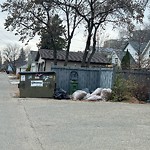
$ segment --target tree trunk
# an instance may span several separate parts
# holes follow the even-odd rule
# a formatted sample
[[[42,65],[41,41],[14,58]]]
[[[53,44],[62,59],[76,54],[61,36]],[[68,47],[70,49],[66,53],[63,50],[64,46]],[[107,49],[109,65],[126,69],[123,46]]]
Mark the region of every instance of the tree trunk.
[[[70,51],[71,39],[68,39],[68,41],[66,53],[65,59],[64,66],[67,66],[68,62],[69,52]]]
[[[54,41],[52,34],[49,35],[51,35],[50,38],[51,36],[51,41],[53,45],[53,53],[54,65],[57,65],[57,51]]]
[[[53,50],[54,63],[54,65],[57,65],[57,50]]]
[[[89,33],[87,40],[85,49],[82,60],[81,67],[86,67],[86,61],[90,48],[91,41],[92,33],[92,29]]]
[[[91,53],[88,59],[87,66],[88,68],[90,65],[90,63],[92,58],[95,53],[96,49],[96,37],[97,29],[99,28],[95,28],[94,34],[93,37],[93,48]]]

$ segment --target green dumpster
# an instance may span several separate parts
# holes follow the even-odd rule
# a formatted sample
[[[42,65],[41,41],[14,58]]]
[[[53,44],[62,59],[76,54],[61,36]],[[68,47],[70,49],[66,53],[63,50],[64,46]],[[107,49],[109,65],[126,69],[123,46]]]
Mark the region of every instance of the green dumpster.
[[[32,98],[49,98],[53,97],[56,84],[56,73],[54,72],[20,72],[20,82],[18,86],[21,98],[27,97]]]

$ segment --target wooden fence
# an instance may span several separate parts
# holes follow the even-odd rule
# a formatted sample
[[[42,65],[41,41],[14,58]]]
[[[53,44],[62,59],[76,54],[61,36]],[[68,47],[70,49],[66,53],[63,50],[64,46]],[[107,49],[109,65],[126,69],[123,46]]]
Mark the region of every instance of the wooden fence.
[[[67,91],[68,92],[70,91],[70,87],[73,79],[74,80],[76,81],[78,85],[78,89],[82,89],[87,88],[91,91],[92,91],[99,87],[104,88],[111,88],[113,83],[113,69],[111,68],[100,68],[96,69],[86,68],[73,68],[63,67],[63,68],[56,66],[54,66],[50,69],[55,72],[56,72],[56,86],[57,88],[61,88]]]
[[[125,70],[123,71],[116,71],[116,76],[117,74],[122,76],[123,78],[128,79],[134,80],[134,81],[140,85],[144,85],[148,87],[150,91],[150,71],[135,70]]]

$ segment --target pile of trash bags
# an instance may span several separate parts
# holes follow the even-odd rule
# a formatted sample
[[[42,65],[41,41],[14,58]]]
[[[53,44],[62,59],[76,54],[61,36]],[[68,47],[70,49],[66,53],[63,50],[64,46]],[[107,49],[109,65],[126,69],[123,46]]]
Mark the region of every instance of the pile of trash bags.
[[[60,99],[58,100],[65,99],[70,99],[70,98],[66,91],[60,88],[56,88],[54,92],[54,97],[53,95],[54,99]]]
[[[97,89],[90,94],[90,93],[87,89],[85,90],[78,90],[73,93],[71,97],[73,100],[81,100],[94,101],[98,101],[102,100],[103,101],[107,101],[111,95],[112,91],[110,88],[97,88]]]

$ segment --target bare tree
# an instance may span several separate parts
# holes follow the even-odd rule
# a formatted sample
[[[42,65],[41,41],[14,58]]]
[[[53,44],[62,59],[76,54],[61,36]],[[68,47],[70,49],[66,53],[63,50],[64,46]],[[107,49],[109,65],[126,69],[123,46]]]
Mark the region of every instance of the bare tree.
[[[27,0],[29,1],[23,0],[6,0],[1,6],[3,12],[8,12],[8,15],[6,19],[5,20],[5,25],[4,23],[5,29],[7,29],[9,31],[14,31],[16,35],[20,35],[21,36],[20,41],[25,42],[27,39],[27,44],[36,34],[41,35],[45,32],[48,36],[52,44],[53,53],[54,61],[55,66],[57,63],[57,52],[55,36],[58,35],[58,31],[61,29],[65,32],[63,24],[60,24],[59,28],[56,28],[55,21],[54,23],[54,18],[57,20],[61,20],[57,14],[56,15],[55,8],[56,8],[54,3],[52,2],[54,1],[36,0]]]
[[[142,4],[141,1],[126,0],[100,0],[102,1],[96,0],[78,0],[78,3],[75,5],[68,2],[68,3],[63,4],[69,6],[74,9],[79,16],[83,18],[85,26],[87,33],[87,37],[86,44],[85,48],[82,62],[82,66],[86,66],[86,62],[88,55],[90,47],[92,40],[92,36],[93,38],[93,46],[95,46],[95,33],[99,27],[105,28],[106,24],[111,23],[112,23],[116,26],[118,26],[128,23],[126,24],[131,24],[133,20],[142,21],[144,9],[148,1],[146,0],[142,1],[144,2]],[[93,55],[95,48],[93,48],[93,53],[90,55]],[[90,57],[89,60],[90,62]]]
[[[82,18],[76,13],[77,12],[66,4],[70,3],[76,5],[78,1],[79,0],[64,0],[58,1],[59,0],[55,1],[56,5],[58,5],[58,9],[59,13],[63,12],[64,18],[64,23],[66,26],[66,32],[65,36],[67,41],[66,52],[65,60],[64,65],[65,66],[67,66],[69,53],[72,40],[73,37],[76,29],[80,24],[82,20]]]
[[[20,54],[20,47],[19,46],[15,44],[15,45],[8,44],[6,47],[6,48],[3,49],[3,57],[6,62],[11,63],[15,66],[16,65],[16,61],[18,58]]]
[[[68,5],[61,5],[59,1],[55,0],[50,1],[40,0],[28,0],[30,1],[22,0],[22,1],[18,0],[14,0],[5,2],[1,5],[2,11],[6,11],[8,12],[8,16],[6,20],[5,21],[5,27],[7,30],[11,30],[16,31],[16,34],[18,34],[22,37],[20,39],[23,43],[26,39],[30,39],[27,42],[31,39],[37,34],[42,36],[44,32],[46,36],[43,37],[42,41],[46,40],[46,38],[50,41],[51,45],[48,45],[48,47],[52,47],[54,50],[53,55],[54,59],[54,63],[56,66],[57,62],[57,43],[58,38],[55,40],[56,35],[58,36],[58,32],[55,32],[61,29],[62,28],[61,33],[65,35],[65,41],[67,41],[66,52],[66,57],[64,65],[67,65],[69,52],[72,38],[73,38],[75,30],[78,26],[82,20],[72,8],[67,6]],[[57,15],[55,14],[59,14],[63,16],[63,22],[66,26],[66,34],[65,33],[65,27],[61,24],[57,29],[55,22],[53,27],[53,18]],[[61,0],[64,4],[68,2],[69,2],[76,5],[77,1],[78,0]],[[62,40],[64,36],[61,35]]]
[[[51,26],[51,19],[54,14],[58,7],[58,3],[61,9],[63,8],[67,12],[71,12],[74,18],[72,24],[77,23],[74,27],[78,24],[76,18],[77,16],[82,20],[86,30],[87,34],[86,46],[85,46],[83,58],[82,62],[82,66],[87,66],[87,59],[90,61],[92,56],[89,59],[88,59],[90,47],[91,45],[95,46],[95,32],[97,32],[99,27],[104,29],[108,23],[112,23],[115,27],[117,26],[121,26],[124,24],[132,24],[132,21],[135,20],[142,22],[144,10],[146,5],[149,0],[143,0],[141,4],[141,0],[50,0],[27,0],[29,1],[24,0],[20,1],[20,0],[8,0],[0,6],[2,7],[2,11],[8,11],[8,16],[5,23],[5,28],[9,30],[13,30],[17,32],[15,33],[22,35],[20,40],[24,41],[28,36],[29,40],[37,34],[41,35],[41,31],[45,30],[49,35],[51,40],[53,40],[53,36]],[[68,32],[68,37],[73,38],[72,37],[74,32],[72,29],[73,32]],[[54,51],[54,59],[56,63],[57,50]],[[68,57],[69,50],[67,49],[66,58]],[[69,38],[68,39],[68,49],[70,44]],[[67,19],[67,13],[66,15],[66,20],[70,21],[70,18]],[[90,54],[93,55],[95,48],[93,48],[93,52]],[[65,64],[67,63],[67,59],[66,60]],[[54,45],[54,50],[55,48],[55,43]]]

